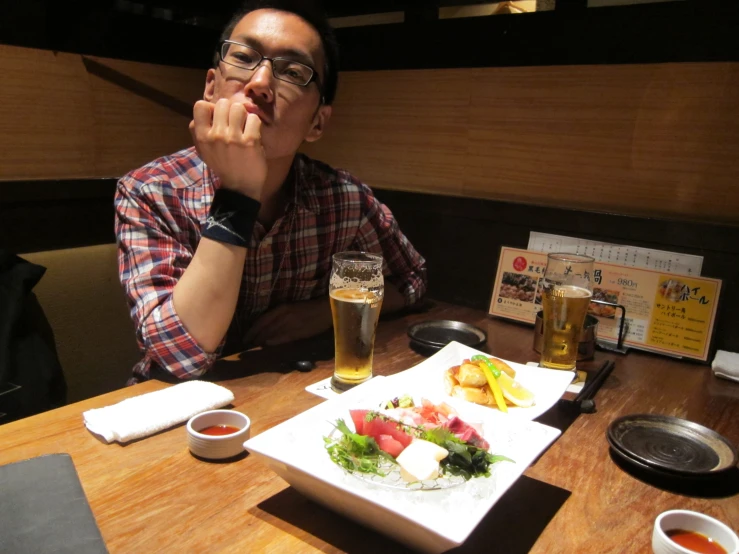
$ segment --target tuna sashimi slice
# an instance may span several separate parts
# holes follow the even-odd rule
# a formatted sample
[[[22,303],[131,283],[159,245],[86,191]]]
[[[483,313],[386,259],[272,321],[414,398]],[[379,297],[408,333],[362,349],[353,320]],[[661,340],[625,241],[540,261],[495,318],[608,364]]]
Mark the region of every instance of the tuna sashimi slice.
[[[377,442],[379,435],[389,435],[400,443],[404,447],[408,446],[412,440],[412,437],[404,431],[399,423],[392,420],[384,420],[380,417],[376,417],[370,421],[364,421],[362,434],[373,437]]]
[[[484,450],[488,450],[490,447],[489,443],[470,425],[457,417],[453,416],[443,425],[445,427],[461,440],[467,442]]]
[[[365,435],[367,434],[363,431],[365,422],[365,417],[369,410],[360,410],[350,410],[350,414],[355,427],[355,432],[361,435]]]
[[[401,443],[389,435],[378,435],[375,439],[380,449],[384,451],[395,458],[402,452],[405,448]]]

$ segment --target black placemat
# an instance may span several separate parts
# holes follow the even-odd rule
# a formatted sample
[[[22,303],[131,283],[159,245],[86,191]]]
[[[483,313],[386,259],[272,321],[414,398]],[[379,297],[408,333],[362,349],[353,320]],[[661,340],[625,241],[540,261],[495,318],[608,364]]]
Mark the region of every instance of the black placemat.
[[[68,454],[52,454],[14,463],[0,467],[0,553],[14,554],[27,552],[37,554],[100,554],[108,552],[86,498],[71,458]]]

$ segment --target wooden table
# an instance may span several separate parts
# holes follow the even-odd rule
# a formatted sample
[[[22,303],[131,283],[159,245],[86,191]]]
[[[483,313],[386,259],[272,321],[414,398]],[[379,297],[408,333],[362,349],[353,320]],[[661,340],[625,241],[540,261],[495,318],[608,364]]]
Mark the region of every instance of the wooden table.
[[[154,380],[0,427],[0,465],[48,453],[69,452],[110,552],[354,552],[403,551],[396,543],[309,502],[251,456],[231,463],[206,463],[189,455],[184,425],[127,445],[103,444],[83,427],[81,412],[170,385]],[[734,529],[739,529],[739,499],[736,475],[721,484],[720,490],[698,490],[715,498],[693,497],[659,488],[642,475],[627,472],[611,457],[605,435],[608,424],[618,416],[635,413],[659,413],[686,418],[717,430],[736,445],[739,440],[739,384],[714,378],[708,367],[637,352],[622,356],[597,352],[595,362],[615,358],[617,367],[597,396],[598,413],[581,415],[496,505],[461,550],[495,552],[649,552],[653,519],[664,510],[678,508],[697,510],[718,518]],[[309,341],[297,353],[284,348],[244,354],[240,359],[220,361],[214,377],[235,393],[234,408],[251,415],[255,435],[321,402],[319,398],[304,392],[304,387],[330,375],[333,361],[326,341]],[[409,324],[426,319],[455,319],[476,325],[488,331],[488,352],[523,364],[534,359],[531,328],[489,318],[483,311],[437,303],[429,312],[385,320],[379,325],[375,356],[376,374],[392,374],[421,362],[424,358],[409,348],[406,330]],[[311,373],[290,370],[285,361],[309,356],[324,358]]]

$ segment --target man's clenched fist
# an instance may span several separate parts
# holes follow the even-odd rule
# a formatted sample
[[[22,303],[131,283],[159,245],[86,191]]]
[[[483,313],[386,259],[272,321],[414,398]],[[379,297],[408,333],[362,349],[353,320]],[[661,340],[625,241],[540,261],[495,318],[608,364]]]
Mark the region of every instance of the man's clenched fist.
[[[220,179],[222,187],[238,192],[259,201],[267,175],[267,162],[265,152],[261,139],[261,130],[262,122],[257,114],[248,113],[244,104],[220,98],[215,104],[202,100],[195,103],[193,111],[193,119],[189,127],[198,153],[211,170],[215,172]]]

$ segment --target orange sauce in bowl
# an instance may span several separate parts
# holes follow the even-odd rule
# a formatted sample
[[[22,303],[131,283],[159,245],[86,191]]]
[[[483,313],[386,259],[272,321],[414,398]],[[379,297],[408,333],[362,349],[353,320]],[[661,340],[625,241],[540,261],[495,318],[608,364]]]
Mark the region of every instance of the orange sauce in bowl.
[[[720,544],[702,534],[696,532],[679,529],[666,531],[667,536],[675,543],[687,549],[700,554],[727,554],[727,550],[723,548]]]
[[[242,429],[236,427],[222,424],[218,425],[210,426],[198,431],[199,433],[212,436],[223,436],[233,434],[238,432]]]

